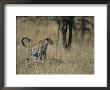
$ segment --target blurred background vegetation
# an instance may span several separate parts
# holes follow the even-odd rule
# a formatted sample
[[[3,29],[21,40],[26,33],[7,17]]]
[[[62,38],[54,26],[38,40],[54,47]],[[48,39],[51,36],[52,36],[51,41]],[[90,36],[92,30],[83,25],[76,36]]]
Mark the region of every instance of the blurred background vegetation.
[[[72,47],[70,51],[66,51],[63,49],[62,42],[61,32],[58,39],[58,25],[57,21],[56,16],[17,16],[16,19],[16,41],[17,45],[16,49],[17,51],[16,64],[16,73],[19,74],[93,74],[94,72],[94,16],[74,16],[73,30],[72,37]],[[25,36],[29,38],[34,42],[31,43],[38,43],[38,41],[48,37],[52,38],[53,41],[59,39],[58,42],[57,49],[55,43],[53,46],[49,46],[47,53],[47,60],[45,60],[42,62],[36,61],[38,60],[27,62],[26,62],[25,58],[26,50],[27,49],[22,46],[21,41],[22,37],[26,37]],[[61,17],[60,15],[59,17]]]

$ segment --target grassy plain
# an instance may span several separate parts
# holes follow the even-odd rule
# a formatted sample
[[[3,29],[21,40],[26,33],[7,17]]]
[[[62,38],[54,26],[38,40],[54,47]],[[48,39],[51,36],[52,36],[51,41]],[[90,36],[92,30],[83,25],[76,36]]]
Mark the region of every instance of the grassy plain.
[[[17,30],[16,37],[16,74],[94,74],[94,35],[90,33],[86,33],[84,38],[83,45],[82,43],[80,33],[80,22],[78,22],[78,18],[80,18],[81,17],[77,17],[76,20],[77,30],[79,27],[79,31],[77,33],[73,32],[73,37],[72,46],[71,50],[67,51],[63,49],[61,33],[60,34],[57,46],[55,42],[54,45],[49,45],[48,49],[47,50],[47,59],[42,61],[38,60],[28,61],[25,59],[26,55],[26,52],[27,48],[23,47],[21,43],[22,36],[23,37],[29,37],[32,41],[33,44],[37,44],[39,40],[41,40],[48,37],[52,38],[53,42],[54,41],[58,39],[58,27],[55,21],[48,17],[17,17],[16,22],[16,32]],[[91,25],[87,25],[91,28],[91,30],[95,28]],[[93,19],[90,19],[91,23],[93,23]]]

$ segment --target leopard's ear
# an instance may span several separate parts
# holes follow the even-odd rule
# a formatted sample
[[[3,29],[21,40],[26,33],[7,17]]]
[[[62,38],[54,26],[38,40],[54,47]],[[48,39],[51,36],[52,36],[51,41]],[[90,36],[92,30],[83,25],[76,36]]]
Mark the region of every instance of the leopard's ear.
[[[46,38],[47,42],[49,39],[50,38]]]

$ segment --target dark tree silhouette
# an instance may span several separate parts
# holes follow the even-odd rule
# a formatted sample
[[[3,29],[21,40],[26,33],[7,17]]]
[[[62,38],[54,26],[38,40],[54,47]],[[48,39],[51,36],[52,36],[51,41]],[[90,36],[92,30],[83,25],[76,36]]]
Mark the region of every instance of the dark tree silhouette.
[[[81,25],[81,36],[84,40],[84,35],[86,31],[90,31],[90,29],[86,27],[86,24],[90,22],[85,18],[88,16],[82,16]]]
[[[60,30],[62,34],[63,41],[63,45],[65,49],[70,48],[71,48],[72,38],[72,30],[74,21],[74,17],[72,16],[59,16],[61,17],[56,17],[56,19],[58,26],[58,30]],[[69,36],[67,41],[67,39],[67,29],[69,32]]]

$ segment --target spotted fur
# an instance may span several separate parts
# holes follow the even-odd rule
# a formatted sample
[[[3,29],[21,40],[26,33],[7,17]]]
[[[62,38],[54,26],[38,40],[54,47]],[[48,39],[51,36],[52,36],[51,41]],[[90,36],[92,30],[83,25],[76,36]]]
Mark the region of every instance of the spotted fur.
[[[46,53],[48,46],[49,45],[53,45],[53,43],[52,39],[48,38],[47,38],[43,40],[40,40],[37,45],[35,45],[29,49],[28,48],[27,56],[27,60],[34,60],[38,59],[43,60],[41,59],[46,59]]]

